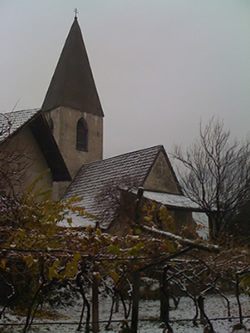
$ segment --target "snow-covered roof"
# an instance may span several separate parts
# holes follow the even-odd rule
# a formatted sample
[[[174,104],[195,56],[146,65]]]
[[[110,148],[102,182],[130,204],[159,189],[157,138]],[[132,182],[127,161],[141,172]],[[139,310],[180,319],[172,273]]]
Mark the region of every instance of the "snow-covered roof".
[[[66,219],[70,218],[72,219],[72,223],[70,225],[73,228],[77,228],[81,227],[82,228],[86,228],[89,226],[93,227],[92,228],[96,227],[98,220],[95,219],[88,216],[79,216],[77,213],[69,212],[64,219],[64,220],[58,223],[58,226],[66,228],[70,226],[68,220]],[[80,205],[80,203],[77,204]],[[83,204],[82,205],[83,207]]]
[[[34,109],[15,111],[7,113],[1,113],[0,116],[0,141],[6,138],[11,135],[20,128],[27,122],[31,120],[40,110],[40,109],[36,108],[38,109]]]
[[[154,162],[156,157],[163,147],[160,145],[124,154],[110,158],[86,164],[81,168],[78,174],[68,189],[64,197],[65,198],[69,198],[75,195],[83,198],[82,203],[88,213],[90,213],[100,218],[100,224],[103,229],[107,228],[114,218],[115,210],[114,194],[119,189],[126,189],[142,185],[148,173],[150,168]]]
[[[159,192],[148,191],[144,191],[144,192],[143,196],[148,199],[156,201],[165,205],[169,207],[176,208],[181,208],[193,210],[200,211],[200,210],[199,206],[188,198],[183,195],[172,194]]]
[[[110,224],[115,218],[116,208],[118,208],[117,201],[119,201],[120,190],[128,190],[136,195],[139,186],[142,186],[160,151],[164,150],[163,146],[159,145],[106,159],[86,164],[81,168],[78,174],[66,192],[64,198],[66,199],[75,196],[82,197],[82,205],[88,213],[94,215],[100,219],[100,227],[104,229],[108,228]],[[144,191],[144,197],[148,199],[154,200],[165,205],[170,208],[180,209],[199,210],[199,207],[189,199],[182,195],[172,194],[158,192]],[[72,216],[74,223],[78,226],[85,226],[89,224],[92,219],[84,217],[77,217]],[[96,223],[96,220],[92,220],[92,223]]]

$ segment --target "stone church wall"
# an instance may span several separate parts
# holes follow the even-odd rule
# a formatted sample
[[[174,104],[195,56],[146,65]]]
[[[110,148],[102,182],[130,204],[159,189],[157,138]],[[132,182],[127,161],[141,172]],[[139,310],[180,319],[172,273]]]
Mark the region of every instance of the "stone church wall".
[[[59,107],[51,111],[46,111],[46,116],[49,122],[53,121],[53,129],[52,131],[59,148],[72,177],[73,179],[82,165],[89,162],[102,159],[103,155],[103,118],[98,116],[64,107]],[[88,126],[88,151],[81,151],[76,149],[76,133],[77,123],[80,118],[83,118],[86,122]]]

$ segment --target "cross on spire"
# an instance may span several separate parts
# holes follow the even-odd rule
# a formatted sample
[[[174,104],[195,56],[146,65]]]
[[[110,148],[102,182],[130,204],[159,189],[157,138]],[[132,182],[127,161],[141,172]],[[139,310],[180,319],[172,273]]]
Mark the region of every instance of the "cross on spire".
[[[75,19],[77,19],[77,17],[78,11],[76,7],[74,10],[75,15]]]

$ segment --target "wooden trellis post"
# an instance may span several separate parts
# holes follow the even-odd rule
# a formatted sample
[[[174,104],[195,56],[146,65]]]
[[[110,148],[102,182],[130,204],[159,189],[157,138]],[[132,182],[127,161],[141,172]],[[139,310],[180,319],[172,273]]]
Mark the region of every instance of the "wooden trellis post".
[[[167,278],[167,274],[168,266],[165,266],[163,270],[163,272],[161,276],[160,287],[160,319],[165,322],[168,322],[169,320],[169,288]]]
[[[94,273],[93,275],[92,294],[92,331],[95,333],[99,332],[99,291],[98,287],[99,283],[97,278]]]
[[[132,306],[132,314],[131,329],[131,333],[137,333],[138,326],[139,310],[139,296],[140,278],[140,272],[137,266],[136,269],[133,274],[133,283]]]

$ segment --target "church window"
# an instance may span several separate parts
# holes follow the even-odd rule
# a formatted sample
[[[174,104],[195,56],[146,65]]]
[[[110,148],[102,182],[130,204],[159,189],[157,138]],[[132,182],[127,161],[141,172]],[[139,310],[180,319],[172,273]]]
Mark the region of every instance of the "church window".
[[[88,127],[86,121],[82,118],[80,118],[77,123],[77,130],[76,145],[76,149],[79,150],[84,151],[88,151]]]

